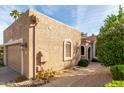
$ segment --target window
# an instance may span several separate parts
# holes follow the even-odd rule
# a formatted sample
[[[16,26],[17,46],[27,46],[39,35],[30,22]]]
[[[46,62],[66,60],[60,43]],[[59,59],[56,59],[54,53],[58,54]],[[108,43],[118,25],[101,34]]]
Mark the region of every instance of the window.
[[[66,39],[64,42],[64,60],[71,60],[72,58],[72,54],[73,52],[72,49],[73,51],[72,47],[73,49],[72,43],[70,39]]]
[[[81,46],[81,55],[84,55],[84,46]]]
[[[71,57],[71,42],[67,42],[66,45],[66,57]]]

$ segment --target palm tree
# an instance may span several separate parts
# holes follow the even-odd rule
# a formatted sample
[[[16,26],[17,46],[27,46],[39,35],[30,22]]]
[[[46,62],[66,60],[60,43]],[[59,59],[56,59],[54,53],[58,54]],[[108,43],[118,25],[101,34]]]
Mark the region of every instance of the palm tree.
[[[10,14],[10,16],[14,18],[15,20],[20,16],[23,14],[17,10],[12,10]]]

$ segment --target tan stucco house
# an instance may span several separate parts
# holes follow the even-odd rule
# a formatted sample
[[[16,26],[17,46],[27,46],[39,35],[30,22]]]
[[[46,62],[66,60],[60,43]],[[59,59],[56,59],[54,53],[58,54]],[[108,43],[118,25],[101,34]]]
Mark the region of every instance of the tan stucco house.
[[[60,22],[57,21],[31,9],[29,9],[11,25],[4,31],[4,64],[8,66],[16,71],[29,78],[35,77],[36,73],[42,69],[47,70],[45,69],[59,70],[72,66],[76,65],[80,59],[82,57],[90,60],[95,57],[95,44],[96,40],[92,37],[86,37],[88,36],[81,37],[81,33],[77,30]]]

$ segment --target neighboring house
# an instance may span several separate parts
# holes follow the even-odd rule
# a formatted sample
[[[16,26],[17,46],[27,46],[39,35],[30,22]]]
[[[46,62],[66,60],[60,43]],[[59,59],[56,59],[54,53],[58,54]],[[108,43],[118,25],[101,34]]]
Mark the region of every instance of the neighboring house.
[[[73,28],[55,20],[44,15],[38,12],[37,12],[30,9],[20,17],[11,25],[4,31],[4,64],[8,66],[16,71],[20,73],[28,78],[31,78],[36,76],[37,72],[43,69],[46,70],[46,69],[59,70],[73,66],[77,64],[80,59],[81,55],[81,32]]]
[[[81,57],[87,59],[88,60],[97,59],[96,54],[97,56],[96,51],[96,36],[82,36],[81,39]]]

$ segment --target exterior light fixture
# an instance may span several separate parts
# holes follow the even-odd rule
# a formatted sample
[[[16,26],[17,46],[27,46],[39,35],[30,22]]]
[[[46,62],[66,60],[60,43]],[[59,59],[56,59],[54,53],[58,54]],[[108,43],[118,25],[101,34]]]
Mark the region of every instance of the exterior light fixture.
[[[31,18],[34,23],[37,24],[39,23],[39,17],[34,15],[32,15]]]
[[[27,48],[27,43],[22,43],[20,44],[21,48]]]

